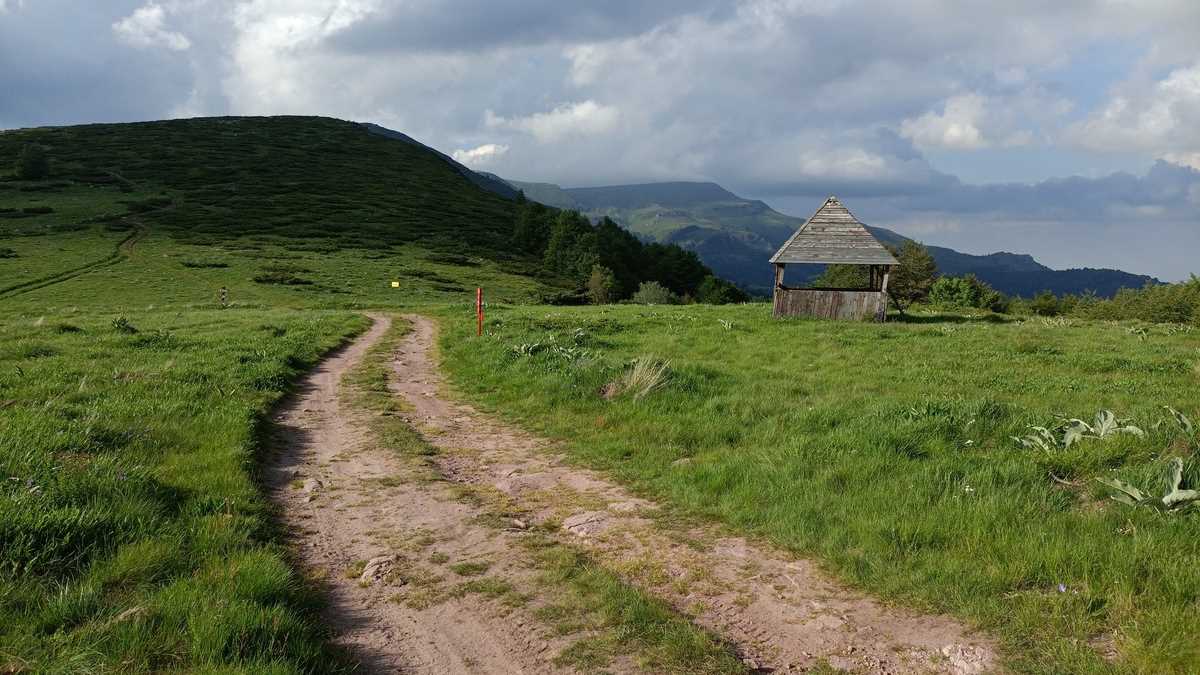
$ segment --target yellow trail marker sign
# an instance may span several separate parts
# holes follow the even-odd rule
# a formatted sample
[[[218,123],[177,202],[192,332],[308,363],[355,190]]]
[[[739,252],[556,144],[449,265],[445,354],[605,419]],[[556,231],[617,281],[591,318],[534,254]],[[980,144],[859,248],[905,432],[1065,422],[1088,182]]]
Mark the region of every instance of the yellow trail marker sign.
[[[391,281],[391,284],[390,284],[392,288],[399,288],[400,286],[400,282],[398,281]]]

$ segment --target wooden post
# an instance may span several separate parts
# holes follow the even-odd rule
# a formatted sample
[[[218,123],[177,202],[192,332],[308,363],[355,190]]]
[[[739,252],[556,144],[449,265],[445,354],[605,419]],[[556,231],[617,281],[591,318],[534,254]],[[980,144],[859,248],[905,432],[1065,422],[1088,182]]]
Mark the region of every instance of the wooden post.
[[[881,301],[877,310],[876,320],[883,323],[886,319],[886,313],[888,302],[887,288],[890,274],[891,266],[888,266],[883,269],[882,281],[880,290],[881,296]]]
[[[484,319],[483,300],[483,292],[480,286],[477,290],[476,304],[477,316],[477,336],[482,336]]]
[[[774,275],[775,281],[773,289],[773,316],[777,318],[781,316],[781,304],[782,300],[781,295],[783,291],[783,284],[785,268],[785,264],[777,262],[774,266]]]

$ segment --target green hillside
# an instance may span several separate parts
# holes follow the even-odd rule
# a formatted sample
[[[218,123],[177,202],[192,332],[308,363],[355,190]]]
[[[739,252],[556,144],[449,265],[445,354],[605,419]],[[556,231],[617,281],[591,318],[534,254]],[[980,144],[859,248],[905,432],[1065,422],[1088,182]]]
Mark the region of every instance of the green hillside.
[[[357,124],[322,118],[226,118],[20,130],[0,134],[0,167],[9,167],[25,145],[45,146],[53,170],[46,181],[0,180],[0,235],[15,257],[0,259],[0,297],[34,306],[52,296],[42,284],[86,267],[94,277],[105,279],[93,301],[101,304],[212,303],[225,285],[232,301],[343,307],[363,302],[394,302],[400,295],[389,283],[398,280],[406,302],[468,298],[480,284],[497,299],[528,300],[563,291],[563,283],[541,273],[539,261],[507,252],[516,206],[512,201],[475,187],[443,159],[421,147],[372,134]],[[123,241],[126,255],[112,258]]]

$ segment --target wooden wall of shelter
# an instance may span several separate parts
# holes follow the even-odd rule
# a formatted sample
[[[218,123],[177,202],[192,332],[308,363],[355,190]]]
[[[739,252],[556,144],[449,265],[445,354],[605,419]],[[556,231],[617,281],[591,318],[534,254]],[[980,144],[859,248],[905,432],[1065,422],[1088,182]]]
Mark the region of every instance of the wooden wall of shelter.
[[[888,301],[887,286],[891,269],[898,264],[894,257],[836,197],[830,197],[784,244],[770,260],[775,271],[773,314],[777,317],[804,315],[830,319],[885,320]],[[783,284],[787,264],[860,265],[869,267],[869,283],[866,289],[808,288],[789,288]]]

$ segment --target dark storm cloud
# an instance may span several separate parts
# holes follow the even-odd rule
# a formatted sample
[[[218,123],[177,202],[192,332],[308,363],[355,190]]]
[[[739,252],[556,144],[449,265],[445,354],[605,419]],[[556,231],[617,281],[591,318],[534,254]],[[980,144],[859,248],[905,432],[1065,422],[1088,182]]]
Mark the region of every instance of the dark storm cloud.
[[[447,2],[417,0],[398,4],[373,15],[367,20],[338,32],[330,41],[332,48],[350,52],[365,52],[402,50],[463,51],[482,51],[498,47],[562,44],[622,38],[647,31],[666,21],[688,14],[719,18],[731,12],[731,4],[717,0],[620,0],[573,2],[557,0],[531,0],[523,2],[484,0],[454,0]]]
[[[0,114],[0,127],[150,119],[168,116],[175,105],[187,99],[193,84],[188,60],[175,53],[136,50],[116,43],[110,25],[133,11],[138,2],[87,3],[41,0],[19,5],[0,15]]]

